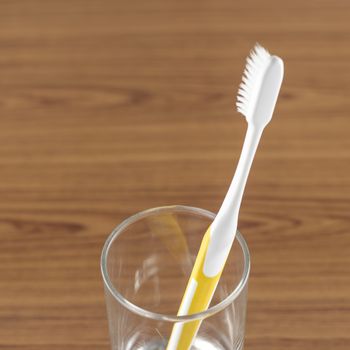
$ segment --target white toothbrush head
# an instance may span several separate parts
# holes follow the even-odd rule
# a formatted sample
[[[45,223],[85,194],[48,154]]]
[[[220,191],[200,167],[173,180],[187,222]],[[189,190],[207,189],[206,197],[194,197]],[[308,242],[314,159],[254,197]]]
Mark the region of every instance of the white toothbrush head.
[[[271,56],[270,53],[257,43],[247,59],[246,67],[243,75],[242,82],[239,87],[236,105],[238,111],[246,117],[247,122],[264,128],[271,120],[282,82],[284,69],[282,59],[276,56]]]

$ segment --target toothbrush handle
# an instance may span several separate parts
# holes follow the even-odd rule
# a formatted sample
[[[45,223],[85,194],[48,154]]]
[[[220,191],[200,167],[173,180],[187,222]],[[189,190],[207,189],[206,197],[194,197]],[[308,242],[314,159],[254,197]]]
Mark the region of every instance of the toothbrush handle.
[[[231,247],[237,227],[238,214],[245,186],[253,160],[263,129],[262,127],[255,127],[248,124],[248,128],[242,151],[235,174],[223,203],[213,223],[209,228],[203,238],[199,252],[179,310],[178,315],[184,315],[196,313],[206,310],[210,303],[225,265],[227,257]],[[177,323],[173,328],[172,333],[166,350],[189,350],[200,326],[201,321],[192,321],[185,323]]]
[[[178,315],[183,315],[197,313],[207,309],[213,296],[222,272],[222,269],[215,277],[207,277],[203,272],[203,266],[208,247],[210,240],[210,227],[209,227],[203,238],[198,255],[197,256],[185,293],[182,300]],[[177,323],[173,328],[172,333],[166,350],[187,350],[190,348],[200,326],[201,321],[198,320],[185,323]]]

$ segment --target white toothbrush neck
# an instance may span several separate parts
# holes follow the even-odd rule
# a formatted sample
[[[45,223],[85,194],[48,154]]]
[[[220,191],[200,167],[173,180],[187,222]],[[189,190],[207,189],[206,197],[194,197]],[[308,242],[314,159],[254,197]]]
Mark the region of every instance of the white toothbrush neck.
[[[245,187],[253,160],[263,131],[263,127],[256,127],[248,124],[248,127],[240,158],[237,167],[236,171],[221,207],[211,226],[210,232],[211,238],[208,248],[203,267],[203,273],[208,277],[213,277],[222,271],[233,242],[237,230],[238,216],[241,203]]]
[[[215,221],[221,226],[220,221],[225,220],[224,225],[225,231],[228,229],[235,229],[230,222],[235,222],[236,225],[244,191],[251,167],[263,130],[263,128],[247,124],[248,126],[244,142],[240,158],[237,166],[236,171],[224,200]],[[219,233],[224,231],[219,229]]]

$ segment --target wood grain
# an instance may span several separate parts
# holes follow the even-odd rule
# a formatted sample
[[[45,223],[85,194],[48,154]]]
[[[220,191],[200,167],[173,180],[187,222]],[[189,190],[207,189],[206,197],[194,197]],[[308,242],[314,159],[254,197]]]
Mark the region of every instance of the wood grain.
[[[185,204],[217,211],[235,167],[245,130],[245,121],[235,112],[234,101],[247,53],[257,40],[285,60],[285,80],[273,122],[266,131],[249,182],[241,213],[240,227],[249,244],[253,262],[250,283],[246,350],[350,349],[350,236],[349,232],[350,190],[349,112],[350,108],[350,2],[345,0],[295,1],[172,1],[168,0],[132,1],[33,1],[0,1],[0,107],[1,117],[0,140],[0,350],[105,350],[109,348],[99,257],[103,242],[114,226],[129,215],[142,209],[168,204]]]

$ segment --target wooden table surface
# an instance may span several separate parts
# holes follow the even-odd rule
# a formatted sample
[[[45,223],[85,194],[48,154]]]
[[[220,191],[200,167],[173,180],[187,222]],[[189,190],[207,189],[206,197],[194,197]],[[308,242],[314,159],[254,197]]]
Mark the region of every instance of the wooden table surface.
[[[350,349],[350,137],[350,23],[350,4],[348,0],[292,1],[167,0],[133,1],[33,1],[0,1],[0,165],[0,350],[109,350],[103,290],[99,267],[100,252],[104,241],[114,226],[131,214],[146,208],[169,204],[184,204],[217,211],[233,173],[239,155],[246,126],[245,119],[234,110],[235,96],[249,49],[258,41],[285,60],[285,79],[273,121],[265,133],[250,177],[241,211],[240,228],[247,240],[252,256],[246,341],[246,350]]]

